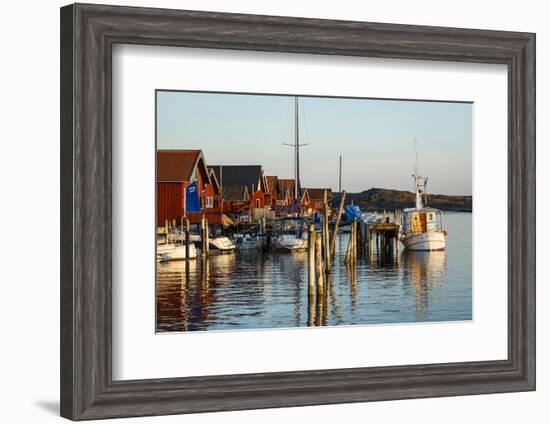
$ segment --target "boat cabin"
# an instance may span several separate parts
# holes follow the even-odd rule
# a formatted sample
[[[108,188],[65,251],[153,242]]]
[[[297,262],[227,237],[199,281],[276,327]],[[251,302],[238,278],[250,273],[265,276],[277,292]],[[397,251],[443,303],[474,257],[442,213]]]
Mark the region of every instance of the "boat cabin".
[[[435,209],[426,209],[428,208],[420,210],[414,209],[405,209],[403,216],[403,229],[404,233],[411,233],[417,234],[438,231],[442,231],[442,211]]]

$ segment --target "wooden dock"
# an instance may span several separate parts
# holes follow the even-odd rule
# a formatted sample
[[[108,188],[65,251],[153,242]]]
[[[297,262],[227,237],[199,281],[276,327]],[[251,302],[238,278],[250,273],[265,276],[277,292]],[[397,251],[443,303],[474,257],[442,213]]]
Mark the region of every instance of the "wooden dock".
[[[371,257],[375,252],[380,256],[391,256],[399,254],[400,243],[399,240],[401,230],[401,226],[396,223],[384,222],[386,223],[362,223],[361,228],[361,237],[364,241],[363,245],[365,253],[367,251]]]

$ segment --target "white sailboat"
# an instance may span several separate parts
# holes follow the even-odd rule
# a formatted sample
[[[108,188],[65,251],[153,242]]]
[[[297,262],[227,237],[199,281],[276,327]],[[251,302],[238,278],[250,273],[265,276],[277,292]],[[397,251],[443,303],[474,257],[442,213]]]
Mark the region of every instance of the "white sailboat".
[[[279,235],[274,241],[274,245],[276,250],[287,252],[297,252],[307,250],[307,234],[305,220],[299,217],[286,217],[281,220],[281,229]],[[301,191],[300,180],[300,165],[299,154],[300,148],[309,144],[306,143],[300,144],[299,121],[299,104],[298,97],[294,97],[294,144],[283,143],[283,145],[294,147],[294,202],[298,204],[298,211],[300,200]]]
[[[218,236],[213,238],[209,238],[209,247],[211,250],[215,250],[221,253],[231,253],[235,251],[236,246],[228,237],[222,236]]]
[[[221,254],[228,253],[232,253],[236,250],[236,246],[228,237],[222,236],[218,236],[214,237],[208,237],[210,251],[212,252],[214,251]],[[194,243],[200,247],[201,240],[200,235],[196,234],[190,234],[190,242]]]
[[[418,158],[416,158],[415,173],[413,176],[415,183],[415,207],[404,209],[403,212],[402,233],[401,240],[406,249],[413,251],[438,251],[445,250],[447,232],[443,228],[443,216],[442,211],[434,208],[429,208],[424,205],[423,196],[425,200],[426,193],[427,177],[420,176],[418,172]],[[415,141],[415,152],[416,150],[416,139]]]
[[[307,236],[305,220],[300,217],[288,217],[281,220],[281,231],[275,242],[275,248],[280,251],[291,252],[307,251]]]
[[[183,244],[177,244],[171,243],[169,244],[157,244],[157,260],[161,262],[177,260],[186,260],[186,246]],[[194,244],[190,243],[189,248],[189,259],[193,259],[196,258],[197,254]]]
[[[240,250],[242,251],[247,250],[258,250],[261,246],[261,241],[259,237],[258,236],[254,236],[247,234],[242,237],[238,245]]]

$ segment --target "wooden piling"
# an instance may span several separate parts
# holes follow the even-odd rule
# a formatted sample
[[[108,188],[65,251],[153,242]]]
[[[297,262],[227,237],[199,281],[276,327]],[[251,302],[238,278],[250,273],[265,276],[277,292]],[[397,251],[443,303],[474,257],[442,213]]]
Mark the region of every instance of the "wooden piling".
[[[206,256],[208,256],[209,252],[209,230],[208,221],[205,217],[205,246]]]
[[[316,237],[314,224],[310,224],[308,230],[308,297],[313,297],[315,288],[315,239]]]
[[[395,238],[396,242],[395,243],[395,248],[396,256],[398,256],[399,255],[400,247],[399,232],[397,232]]]
[[[369,225],[368,229],[369,235],[369,254],[371,261],[374,257],[374,247],[375,247],[374,243],[375,239],[374,238],[372,229],[371,229]]]
[[[201,255],[204,256],[206,255],[205,229],[205,218],[203,214],[201,217],[200,231],[201,243]]]
[[[324,256],[325,264],[325,268],[326,274],[330,274],[331,270],[331,263],[330,244],[329,221],[330,210],[328,204],[327,196],[327,192],[325,189],[324,198],[324,215],[323,224],[324,236],[323,243],[324,241],[323,249],[325,253],[325,258]]]
[[[308,319],[307,326],[309,327],[314,325],[315,309],[315,305],[314,296],[308,296]]]
[[[317,292],[317,297],[322,297],[324,294],[324,267],[322,255],[322,237],[320,233],[316,233],[315,243],[316,265],[316,270]]]
[[[352,264],[355,266],[357,255],[357,221],[354,219],[352,223],[352,251],[351,249],[352,255],[351,253]]]
[[[344,192],[341,192],[341,196],[338,211],[332,236],[330,242],[330,251],[331,259],[334,255],[335,249],[336,236],[337,237],[342,214],[346,195],[346,191],[342,191]]]
[[[355,220],[353,220],[352,222],[351,220],[349,235],[349,258],[348,262],[352,264],[353,264],[353,232],[355,228]]]
[[[190,258],[190,226],[189,219],[185,217],[185,256],[187,266]]]
[[[361,258],[363,255],[364,247],[363,243],[363,239],[362,222],[358,220],[357,229],[358,237],[357,235],[358,241],[358,256]]]
[[[346,251],[346,255],[345,253],[344,263],[348,264],[350,260],[351,250],[352,236],[350,231]]]
[[[360,257],[360,236],[359,225],[359,221],[356,221],[355,226],[355,258],[356,260],[359,255]]]

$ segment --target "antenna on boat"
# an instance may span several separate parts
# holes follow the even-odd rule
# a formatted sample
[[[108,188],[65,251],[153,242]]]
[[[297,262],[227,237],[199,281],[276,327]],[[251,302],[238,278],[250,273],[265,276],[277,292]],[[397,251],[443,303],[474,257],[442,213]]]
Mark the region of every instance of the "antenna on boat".
[[[294,144],[282,143],[284,145],[294,147],[295,152],[294,175],[294,194],[295,202],[299,200],[300,189],[299,164],[299,151],[300,147],[308,145],[308,143],[300,144],[299,141],[299,109],[298,96],[295,96],[295,120],[295,135],[295,140]]]
[[[423,177],[419,175],[418,166],[418,157],[417,140],[418,139],[414,138],[415,162],[415,168],[413,177],[415,182],[415,186],[416,208],[418,210],[423,209],[424,205],[422,199],[424,193],[424,201],[427,203],[426,187],[427,183],[427,177]]]

